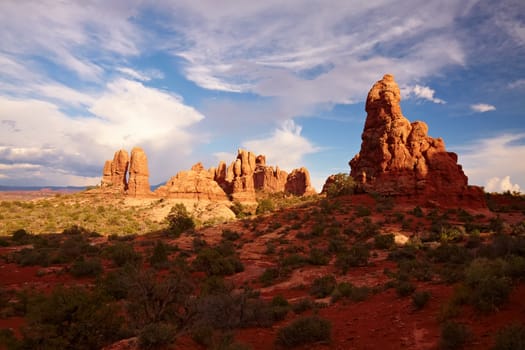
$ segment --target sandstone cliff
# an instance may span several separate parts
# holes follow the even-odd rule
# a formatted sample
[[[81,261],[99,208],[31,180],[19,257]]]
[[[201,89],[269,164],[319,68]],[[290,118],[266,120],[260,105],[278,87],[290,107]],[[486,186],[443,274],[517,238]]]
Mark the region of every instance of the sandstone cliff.
[[[128,194],[132,196],[136,196],[147,195],[151,193],[149,181],[149,174],[147,157],[143,149],[139,147],[135,147],[132,149],[129,169]]]

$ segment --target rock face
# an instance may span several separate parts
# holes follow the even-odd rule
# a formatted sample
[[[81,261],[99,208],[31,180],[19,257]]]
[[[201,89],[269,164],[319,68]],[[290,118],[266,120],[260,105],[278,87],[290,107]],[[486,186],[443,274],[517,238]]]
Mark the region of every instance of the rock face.
[[[151,193],[149,181],[149,174],[147,157],[145,153],[141,147],[135,147],[132,149],[129,170],[128,190],[128,194],[133,196],[137,196],[146,195]]]
[[[255,161],[255,155],[251,152],[239,148],[237,158],[232,165],[233,173],[233,179],[231,182],[231,193],[232,199],[241,202],[256,202],[254,181]],[[227,180],[229,177],[227,173]]]
[[[225,162],[221,161],[216,168],[205,169],[201,163],[194,164],[190,170],[179,172],[153,193],[150,190],[148,164],[145,152],[139,146],[132,149],[131,160],[124,149],[116,152],[112,161],[108,160],[104,165],[101,187],[104,193],[120,193],[136,197],[153,195],[165,198],[175,198],[195,200],[220,201],[227,201],[232,200],[244,203],[256,203],[256,190],[268,193],[282,192],[286,191],[296,195],[308,195],[316,192],[311,186],[309,172],[304,168],[296,169],[289,175],[278,167],[266,166],[266,156],[260,155],[256,157],[254,153],[240,149],[234,162],[227,166]],[[129,180],[125,179],[129,170]]]
[[[204,169],[203,165],[201,163],[197,163],[188,171],[181,171],[167,181],[165,185],[158,188],[155,193],[163,197],[200,200],[221,201],[228,201],[228,196],[214,179],[214,174],[216,171],[212,172]]]
[[[118,150],[120,151],[115,152],[113,160],[107,160],[104,165],[102,182],[100,186],[113,192],[125,192],[128,186],[126,177],[128,169],[129,163],[129,157],[127,151],[123,150]]]
[[[382,80],[375,83],[368,95],[366,103],[367,116],[362,137],[361,151],[349,162],[351,169],[351,176],[367,190],[373,191],[387,195],[422,195],[434,198],[448,196],[471,197],[476,200],[484,201],[482,189],[467,185],[467,177],[464,173],[461,166],[457,164],[457,154],[446,151],[444,143],[440,137],[436,139],[428,136],[428,127],[424,122],[418,121],[411,123],[402,115],[400,104],[400,90],[392,75],[385,75]]]
[[[272,193],[285,191],[285,188],[287,179],[287,175],[286,171],[280,170],[277,165],[275,169],[270,166],[266,166],[266,158],[263,154],[256,157],[256,165],[254,173],[254,185],[256,190],[258,190]]]
[[[285,191],[299,196],[308,195],[312,195],[316,193],[315,189],[311,185],[310,175],[308,170],[302,166],[301,168],[293,170],[287,177],[285,188]]]

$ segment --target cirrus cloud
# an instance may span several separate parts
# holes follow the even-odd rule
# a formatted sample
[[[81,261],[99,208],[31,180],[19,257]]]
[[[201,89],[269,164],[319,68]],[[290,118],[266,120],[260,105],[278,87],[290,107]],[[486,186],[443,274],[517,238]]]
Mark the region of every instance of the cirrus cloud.
[[[492,105],[484,103],[480,103],[478,104],[474,104],[470,106],[471,109],[476,112],[483,113],[496,110],[496,107]]]

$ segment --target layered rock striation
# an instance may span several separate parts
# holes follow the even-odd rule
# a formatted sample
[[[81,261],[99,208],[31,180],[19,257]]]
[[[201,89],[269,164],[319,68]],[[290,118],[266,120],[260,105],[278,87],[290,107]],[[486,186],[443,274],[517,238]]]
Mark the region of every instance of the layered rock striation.
[[[387,74],[379,81],[374,84],[367,97],[366,106],[367,115],[363,132],[360,152],[349,162],[351,169],[350,175],[366,190],[380,193],[386,195],[419,195],[426,196],[431,199],[444,199],[451,196],[459,198],[468,198],[480,202],[484,202],[483,192],[480,188],[468,185],[468,180],[461,167],[457,162],[458,158],[455,153],[446,151],[444,141],[440,138],[433,138],[428,135],[428,125],[421,121],[411,122],[402,115],[400,104],[400,90],[392,75]]]

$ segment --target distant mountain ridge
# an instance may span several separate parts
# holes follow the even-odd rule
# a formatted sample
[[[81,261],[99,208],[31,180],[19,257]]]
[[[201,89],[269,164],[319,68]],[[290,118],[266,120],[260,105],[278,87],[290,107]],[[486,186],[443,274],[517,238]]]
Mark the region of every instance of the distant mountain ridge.
[[[52,191],[58,191],[77,192],[85,190],[87,186],[6,186],[0,185],[0,191],[43,191],[47,190]]]

